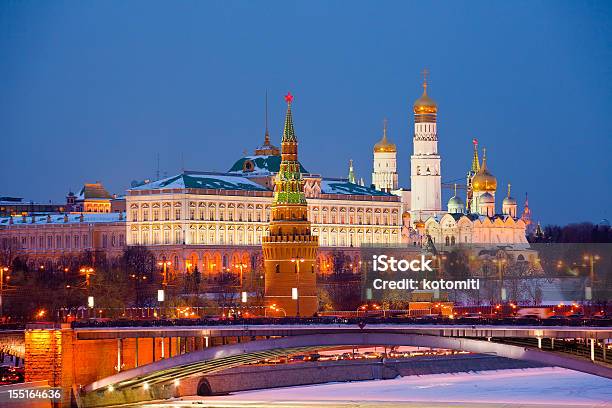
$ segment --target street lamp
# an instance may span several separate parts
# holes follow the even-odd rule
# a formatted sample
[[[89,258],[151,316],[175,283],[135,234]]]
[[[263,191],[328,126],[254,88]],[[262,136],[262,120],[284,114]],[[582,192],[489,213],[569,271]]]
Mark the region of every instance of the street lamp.
[[[286,317],[286,313],[285,309],[281,308],[276,306],[276,304],[273,304],[269,306],[271,310],[278,312],[283,312],[284,317]],[[267,316],[266,312],[265,315],[266,316]],[[267,309],[264,310],[267,311]]]
[[[505,258],[500,258],[493,261],[496,265],[498,269],[498,273],[500,282],[500,298],[503,303],[506,299],[507,295],[506,293],[506,289],[504,288],[503,275],[503,270],[505,265],[507,261]]]
[[[208,278],[209,280],[211,276],[214,271],[215,273],[216,263],[214,263],[214,262],[209,264],[209,271]]]
[[[300,257],[293,257],[295,258],[291,258],[291,262],[296,264],[296,281],[295,296],[293,296],[294,294],[292,289],[292,296],[296,301],[296,314],[299,318],[300,314],[299,293],[298,292],[300,276],[300,264],[304,262],[304,258]]]
[[[0,320],[2,320],[3,316],[3,298],[2,298],[4,287],[4,273],[9,271],[9,268],[5,266],[3,267],[0,266]]]
[[[359,317],[359,312],[360,310],[364,310],[365,311],[367,307],[367,305],[362,305],[358,307],[356,311],[357,313],[357,317]]]
[[[171,265],[171,262],[169,261],[164,260],[159,262],[158,261],[158,265],[163,267],[163,280],[162,285],[164,289],[167,287],[167,267]]]
[[[248,265],[245,263],[237,263],[239,264],[234,264],[234,267],[238,267],[240,270],[240,286],[242,289],[243,285],[243,269],[247,267]]]
[[[90,275],[94,273],[94,269],[91,267],[81,267],[80,270],[81,274],[84,274],[86,278],[86,285],[88,289],[90,285]]]
[[[594,273],[594,263],[600,259],[599,255],[586,254],[583,258],[584,260],[589,262],[590,272],[589,278],[589,282],[590,286],[585,286],[585,300],[591,300],[592,298],[595,278]]]

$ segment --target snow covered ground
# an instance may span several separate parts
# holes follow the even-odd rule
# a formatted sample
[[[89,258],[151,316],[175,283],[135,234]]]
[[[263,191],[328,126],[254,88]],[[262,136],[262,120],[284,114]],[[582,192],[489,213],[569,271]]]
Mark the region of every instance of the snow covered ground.
[[[550,407],[573,406],[612,407],[612,380],[559,368],[543,368],[521,369],[452,374],[444,374],[403,377],[390,380],[327,384],[242,392],[226,396],[214,397],[187,397],[179,404],[175,401],[167,405],[180,406],[188,406],[197,401],[200,405],[204,400],[207,406],[310,406],[314,405],[335,406],[372,406],[369,402],[379,402],[378,406],[397,406],[396,403],[415,402],[409,406],[432,406],[436,403],[458,403],[462,407],[480,403],[509,406],[531,406],[540,404]]]

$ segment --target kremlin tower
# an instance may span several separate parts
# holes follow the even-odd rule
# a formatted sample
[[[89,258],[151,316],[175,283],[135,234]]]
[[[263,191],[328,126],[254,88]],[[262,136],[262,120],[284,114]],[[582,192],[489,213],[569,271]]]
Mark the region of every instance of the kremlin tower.
[[[379,142],[375,144],[373,151],[374,155],[372,179],[372,183],[374,188],[381,191],[390,192],[398,189],[398,178],[396,162],[397,150],[396,145],[388,141],[387,136],[387,119],[384,120],[383,134],[382,138]]]
[[[438,150],[437,125],[437,105],[427,94],[427,83],[426,76],[428,72],[424,70],[423,94],[414,104],[414,125],[413,154],[411,158],[411,219],[415,222],[422,221],[441,212],[441,160]]]
[[[310,223],[307,218],[307,206],[304,191],[304,184],[298,160],[298,143],[294,130],[291,107],[293,96],[289,93],[284,97],[288,105],[281,145],[281,160],[280,169],[275,178],[274,195],[270,216],[269,235],[262,238],[265,275],[265,301],[267,306],[275,305],[275,309],[289,316],[311,316],[318,311],[315,265],[318,247],[318,237],[311,234]]]

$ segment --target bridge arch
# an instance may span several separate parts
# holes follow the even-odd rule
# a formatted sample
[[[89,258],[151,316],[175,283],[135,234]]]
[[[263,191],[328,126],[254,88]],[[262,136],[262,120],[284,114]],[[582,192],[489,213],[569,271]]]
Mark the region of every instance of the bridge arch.
[[[117,390],[132,388],[147,384],[147,388],[151,385],[163,384],[171,381],[196,375],[203,375],[228,368],[254,362],[272,356],[291,354],[328,347],[349,346],[416,346],[460,350],[483,354],[491,354],[512,359],[532,361],[600,376],[612,379],[612,369],[576,357],[540,350],[536,348],[524,347],[475,339],[404,333],[365,332],[361,332],[300,335],[214,347],[162,360],[110,376],[85,386],[83,390],[87,393],[94,391],[102,391],[110,387]]]

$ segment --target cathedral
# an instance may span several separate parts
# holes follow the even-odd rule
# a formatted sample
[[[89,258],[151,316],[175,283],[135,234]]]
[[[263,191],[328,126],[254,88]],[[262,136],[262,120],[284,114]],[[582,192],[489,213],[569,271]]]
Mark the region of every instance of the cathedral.
[[[403,226],[402,243],[423,244],[429,237],[434,244],[446,245],[467,244],[527,244],[526,234],[532,228],[531,215],[526,199],[523,215],[519,218],[517,201],[510,195],[510,184],[507,193],[501,204],[501,213],[496,210],[497,179],[491,172],[487,164],[486,152],[483,148],[482,164],[478,154],[478,141],[474,139],[474,151],[470,170],[467,175],[465,188],[466,192],[466,203],[457,195],[457,185],[453,186],[455,193],[448,201],[446,211],[442,207],[441,157],[438,151],[437,117],[438,107],[436,103],[428,94],[427,71],[424,71],[423,92],[413,105],[414,120],[413,151],[410,160],[410,173],[411,186],[410,190],[398,189],[398,177],[396,169],[396,145],[388,141],[386,120],[382,138],[373,148],[374,158],[372,180],[373,187],[382,191],[390,192],[401,197]]]

